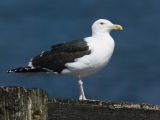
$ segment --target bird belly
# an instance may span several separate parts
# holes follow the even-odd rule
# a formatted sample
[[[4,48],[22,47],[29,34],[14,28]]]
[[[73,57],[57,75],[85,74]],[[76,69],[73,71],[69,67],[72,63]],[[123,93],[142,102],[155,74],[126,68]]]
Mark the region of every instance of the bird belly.
[[[98,45],[100,46],[96,46],[100,48],[96,48],[92,49],[92,51],[90,55],[86,55],[80,58],[76,59],[75,58],[75,62],[69,63],[66,64],[67,69],[65,69],[62,71],[62,75],[63,74],[74,76],[78,76],[85,77],[95,73],[102,69],[109,61],[111,57],[113,52],[113,48],[107,47],[103,47],[103,45]]]

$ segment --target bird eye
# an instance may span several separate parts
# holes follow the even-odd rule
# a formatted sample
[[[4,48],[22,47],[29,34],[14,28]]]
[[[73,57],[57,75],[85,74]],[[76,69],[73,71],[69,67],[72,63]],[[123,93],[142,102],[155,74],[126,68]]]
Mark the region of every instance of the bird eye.
[[[99,23],[102,25],[105,23],[101,22]]]

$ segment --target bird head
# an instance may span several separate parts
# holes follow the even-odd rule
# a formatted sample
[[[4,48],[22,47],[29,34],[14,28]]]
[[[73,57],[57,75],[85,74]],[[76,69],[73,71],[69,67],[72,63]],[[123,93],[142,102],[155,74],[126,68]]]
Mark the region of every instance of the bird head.
[[[92,26],[92,33],[95,34],[99,34],[100,33],[101,34],[110,33],[110,31],[115,30],[123,30],[123,27],[121,25],[115,24],[114,24],[108,20],[104,19],[100,19],[96,21],[95,21]]]

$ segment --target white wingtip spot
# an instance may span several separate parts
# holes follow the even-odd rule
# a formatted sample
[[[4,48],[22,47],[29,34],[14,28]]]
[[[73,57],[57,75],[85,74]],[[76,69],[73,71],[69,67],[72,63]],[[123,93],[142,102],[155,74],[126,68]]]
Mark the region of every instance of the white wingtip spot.
[[[33,70],[34,67],[32,63],[32,58],[28,64],[28,66],[32,68]]]
[[[11,70],[6,71],[9,73],[10,73],[14,72]]]

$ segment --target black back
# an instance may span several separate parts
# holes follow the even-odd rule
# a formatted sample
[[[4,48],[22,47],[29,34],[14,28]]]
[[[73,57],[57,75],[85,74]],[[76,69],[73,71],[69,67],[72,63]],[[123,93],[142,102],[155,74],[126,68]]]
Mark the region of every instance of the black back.
[[[71,62],[75,62],[73,61],[77,58],[79,58],[85,55],[89,55],[91,52],[88,47],[86,42],[82,39],[83,40],[77,40],[60,44],[55,45],[51,46],[51,49],[36,56],[32,59],[32,64],[36,69],[36,67],[40,68],[44,68],[60,73],[65,67],[66,69],[65,64]]]

